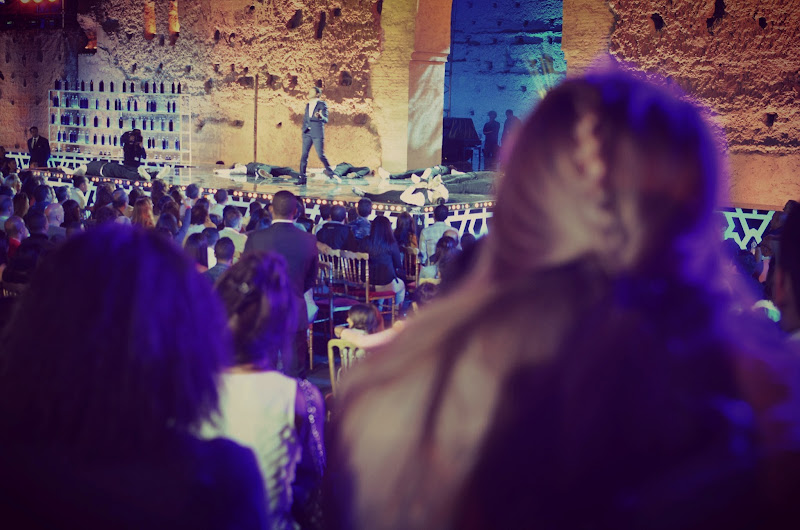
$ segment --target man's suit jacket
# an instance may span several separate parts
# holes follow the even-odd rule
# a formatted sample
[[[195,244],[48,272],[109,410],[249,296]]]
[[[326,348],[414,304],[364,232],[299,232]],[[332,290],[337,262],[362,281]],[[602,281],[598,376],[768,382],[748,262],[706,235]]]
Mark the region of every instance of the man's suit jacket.
[[[33,144],[33,138],[27,139],[28,152],[29,150],[31,163],[35,162],[38,167],[47,167],[47,162],[51,154],[49,142],[46,138],[39,136],[34,147]]]
[[[324,138],[324,126],[328,121],[328,110],[327,105],[324,101],[319,100],[314,109],[309,110],[309,103],[306,104],[304,117],[302,127],[303,134],[308,134],[313,138]],[[320,117],[318,118],[313,115],[319,111]]]
[[[317,277],[318,257],[317,242],[314,236],[299,229],[290,223],[273,223],[270,227],[256,231],[248,236],[245,246],[244,253],[256,251],[274,252],[283,256],[287,260],[289,280],[298,306],[298,329],[305,329],[308,317],[304,301],[304,293],[313,287]]]

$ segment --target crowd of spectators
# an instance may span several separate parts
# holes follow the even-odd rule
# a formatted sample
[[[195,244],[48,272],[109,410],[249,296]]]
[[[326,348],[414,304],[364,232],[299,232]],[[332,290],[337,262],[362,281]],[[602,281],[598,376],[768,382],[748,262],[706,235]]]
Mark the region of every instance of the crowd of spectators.
[[[0,188],[0,271],[3,288],[13,290],[11,311],[3,304],[0,367],[0,523],[11,528],[321,528],[408,529],[447,528],[666,528],[707,529],[792,528],[800,524],[800,352],[800,209],[793,201],[775,219],[761,245],[747,251],[726,251],[713,211],[724,170],[716,141],[698,109],[671,86],[657,85],[618,68],[569,79],[550,91],[519,130],[514,145],[507,149],[490,234],[482,239],[452,229],[445,204],[434,208],[434,223],[420,231],[409,214],[400,215],[395,227],[364,198],[349,212],[342,206],[324,207],[318,225],[306,216],[304,203],[287,190],[251,203],[245,217],[223,192],[207,198],[194,183],[184,190],[155,179],[149,196],[99,183],[91,201],[84,177],[57,192],[30,172],[9,173]],[[353,304],[340,334],[367,351],[340,379],[330,424],[321,391],[306,380],[308,314],[304,297],[317,281],[318,245],[368,253],[371,280],[403,304],[408,281],[404,259],[418,254],[424,281],[416,285],[416,312],[399,328],[387,329],[375,304]]]

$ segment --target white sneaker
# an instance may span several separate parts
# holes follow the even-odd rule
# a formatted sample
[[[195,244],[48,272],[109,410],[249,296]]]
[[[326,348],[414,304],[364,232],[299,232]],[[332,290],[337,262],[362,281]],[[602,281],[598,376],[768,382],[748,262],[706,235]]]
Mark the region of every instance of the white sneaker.
[[[353,186],[352,189],[353,193],[360,197],[364,197],[366,194],[367,193],[363,190],[357,187]]]
[[[453,169],[450,172],[451,175],[461,175],[466,173]]]
[[[145,180],[149,181],[151,178],[150,174],[147,171],[144,166],[139,166],[137,170],[140,177]]]
[[[432,172],[431,168],[427,168],[427,170],[426,168],[422,174],[421,179],[422,180],[429,180],[431,176]]]
[[[265,179],[270,178],[272,178],[272,174],[268,172],[265,169],[261,168],[257,170],[257,173],[258,177]]]
[[[64,166],[59,166],[57,169],[65,174],[70,176],[75,175],[75,170],[71,168]]]
[[[243,164],[237,163],[235,163],[233,169],[230,170],[230,174],[247,174],[247,166]]]
[[[215,169],[214,172],[213,172],[215,176],[228,177],[231,175],[233,170],[229,169]]]
[[[411,180],[414,184],[418,184],[421,182],[421,178],[415,174],[412,174],[411,179]]]
[[[171,165],[165,165],[158,173],[155,178],[162,179],[172,175],[173,166]]]
[[[377,172],[378,176],[382,179],[389,180],[391,174],[386,170],[382,167],[378,167]]]

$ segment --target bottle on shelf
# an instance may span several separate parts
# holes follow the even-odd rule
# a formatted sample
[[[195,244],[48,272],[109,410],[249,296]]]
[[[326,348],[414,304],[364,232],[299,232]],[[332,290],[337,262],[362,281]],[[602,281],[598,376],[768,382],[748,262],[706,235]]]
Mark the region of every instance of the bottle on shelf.
[[[150,130],[154,130],[154,120],[151,116],[150,121]]]
[[[85,114],[81,116],[82,126],[85,127],[86,125],[86,116]],[[88,136],[88,133],[87,134]]]
[[[173,121],[171,118],[169,121],[169,126],[168,124],[169,131],[173,131],[174,128]]]
[[[134,111],[138,111],[138,101],[136,100],[135,99],[133,103]]]
[[[98,110],[99,110],[100,106],[99,102],[99,98],[98,100],[97,98],[95,104],[96,102],[95,109]]]
[[[94,91],[94,85],[93,80],[90,80],[89,86],[89,90],[92,91]]]
[[[114,88],[115,86],[113,81],[110,81],[109,84],[109,92],[114,92]]]
[[[106,120],[106,128],[110,128],[111,126],[111,124],[110,117],[107,117]]]
[[[144,92],[145,93],[149,93],[149,84],[147,81],[143,81],[142,84]]]
[[[105,136],[103,133],[101,136],[101,145],[105,145]]]
[[[178,82],[177,89],[177,93],[180,94],[181,94],[181,84],[182,83]]]
[[[104,92],[104,81],[101,79],[98,86],[99,92]]]
[[[106,99],[106,110],[110,110],[110,100],[108,99]]]
[[[61,88],[61,81],[60,79],[56,79],[55,82],[55,86],[54,84],[55,90],[60,90]]]
[[[160,84],[160,93],[162,93],[162,95],[165,91],[165,89],[163,81]]]
[[[60,106],[59,104],[60,102],[58,93],[53,96],[53,105],[54,107],[58,107]]]
[[[132,129],[136,129],[136,119],[135,117],[131,119],[131,127]]]
[[[69,83],[68,79],[65,78],[63,83],[64,89],[65,91],[69,90]]]
[[[180,140],[179,138],[175,138],[175,150],[178,151],[180,150]]]
[[[135,92],[135,85],[133,81],[131,81],[130,84],[130,92],[133,93]]]
[[[55,113],[51,114],[51,122],[49,123],[54,124],[55,124],[55,114],[53,114]]]
[[[127,101],[127,111],[131,111],[131,101],[129,98]]]
[[[93,144],[97,145],[97,135],[96,132],[93,136]]]
[[[80,89],[81,91],[85,91],[85,81],[83,80],[81,80],[80,85]]]
[[[99,119],[97,115],[95,115],[93,121],[93,125],[95,128],[98,127],[99,121]]]
[[[116,146],[117,146],[118,138],[115,134],[113,137],[113,145]]]
[[[126,87],[126,83],[124,82],[122,82],[122,91],[124,94],[127,90]]]
[[[118,124],[119,124],[119,128],[122,129],[123,127],[123,118],[121,117],[119,117]]]
[[[166,123],[164,118],[163,117],[160,119],[161,131],[165,131],[165,129]]]
[[[171,91],[174,95],[175,91],[175,83],[173,80],[172,84],[172,88]]]

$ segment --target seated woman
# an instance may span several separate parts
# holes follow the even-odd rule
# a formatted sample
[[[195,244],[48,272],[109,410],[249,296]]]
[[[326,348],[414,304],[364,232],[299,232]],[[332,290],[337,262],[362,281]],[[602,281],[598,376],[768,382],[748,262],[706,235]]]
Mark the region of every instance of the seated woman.
[[[212,265],[209,264],[209,250],[207,238],[203,233],[195,233],[188,236],[184,245],[184,250],[186,254],[194,263],[197,271],[201,273],[206,272]]]
[[[306,380],[298,381],[279,372],[278,368],[287,361],[283,355],[292,354],[291,346],[296,327],[294,320],[295,310],[285,259],[278,254],[248,253],[221,276],[215,285],[228,313],[228,323],[234,339],[235,356],[233,365],[224,376],[220,419],[212,430],[249,446],[256,452],[264,479],[274,529],[314,528],[319,524],[318,495],[325,464],[323,425],[325,417],[324,403],[318,389]]]
[[[452,292],[423,310],[424,318],[414,318],[391,344],[355,367],[336,394],[342,407],[331,453],[332,505],[341,527],[394,529],[459,528],[735,529],[768,527],[769,518],[796,526],[798,519],[781,519],[780,508],[795,510],[798,484],[798,363],[769,321],[731,310],[745,293],[720,289],[723,272],[718,232],[711,220],[724,171],[714,135],[690,99],[674,92],[674,84],[656,86],[620,69],[568,79],[547,93],[518,134],[499,185],[492,226],[473,271]]]
[[[393,234],[390,220],[384,216],[377,216],[371,223],[370,234],[361,241],[358,251],[369,253],[369,266],[370,282],[377,291],[392,291],[396,293],[395,302],[398,308],[402,305],[405,295],[404,273],[402,263],[402,256]]]
[[[411,248],[418,249],[418,241],[416,233],[416,226],[413,217],[409,213],[404,211],[399,214],[396,221],[396,226],[394,231],[394,235],[398,245],[403,249]]]
[[[428,278],[433,279],[442,279],[443,274],[446,275],[445,271],[447,267],[452,261],[456,259],[459,253],[456,240],[452,237],[448,236],[444,236],[436,243],[436,250],[430,261],[431,265],[422,266],[420,270],[420,278],[424,279]]]
[[[195,436],[199,426],[212,418],[218,407],[217,381],[232,355],[225,330],[224,310],[207,283],[175,246],[149,232],[111,223],[72,238],[44,260],[2,336],[0,394],[0,518],[7,528],[126,528],[265,529],[268,525],[264,489],[253,452],[223,438],[203,440]],[[69,311],[53,310],[69,299]]]

